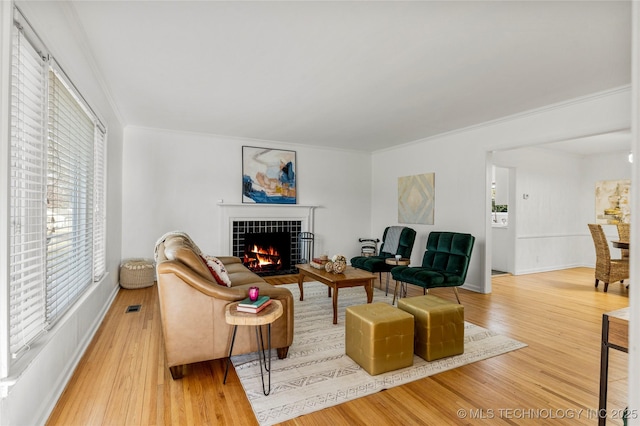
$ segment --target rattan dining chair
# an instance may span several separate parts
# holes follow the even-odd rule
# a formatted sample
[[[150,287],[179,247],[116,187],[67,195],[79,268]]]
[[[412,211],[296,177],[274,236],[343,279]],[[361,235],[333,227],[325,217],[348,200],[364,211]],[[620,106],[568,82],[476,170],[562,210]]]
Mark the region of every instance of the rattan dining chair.
[[[629,242],[630,240],[630,224],[626,223],[618,223],[617,225],[618,235],[620,240]],[[629,257],[629,250],[627,249],[621,249],[621,255],[623,259],[628,259]]]
[[[609,244],[601,225],[597,224],[588,224],[594,243],[596,254],[595,281],[595,287],[597,288],[600,280],[604,282],[604,292],[607,292],[609,283],[618,281],[623,285],[625,279],[629,278],[629,259],[612,259],[610,255]]]

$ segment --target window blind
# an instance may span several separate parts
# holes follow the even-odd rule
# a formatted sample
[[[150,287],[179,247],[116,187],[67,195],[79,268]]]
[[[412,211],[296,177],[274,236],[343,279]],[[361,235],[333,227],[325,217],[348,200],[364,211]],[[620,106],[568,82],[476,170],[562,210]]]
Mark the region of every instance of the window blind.
[[[94,245],[94,256],[93,260],[94,264],[94,281],[97,281],[106,273],[106,183],[104,178],[106,174],[105,165],[106,154],[105,151],[106,146],[105,141],[105,131],[98,124],[95,128],[95,154],[94,165],[95,171],[94,176],[94,235],[93,239]]]
[[[49,74],[48,149],[47,180],[47,280],[46,319],[49,324],[53,323],[82,293],[93,281],[93,208],[94,186],[94,122],[87,113],[58,73],[50,69]]]
[[[8,345],[12,363],[22,356],[38,336],[53,325],[94,281],[104,275],[106,270],[106,205],[105,178],[106,130],[90,107],[53,58],[43,59],[46,48],[16,7],[12,39],[9,168],[9,268],[8,299],[0,298],[0,303],[5,304],[9,318]],[[8,367],[2,364],[0,371],[7,371]]]
[[[46,80],[45,63],[20,29],[13,32],[13,42],[11,77],[10,197],[9,206],[10,211],[9,250],[10,254],[9,313],[9,344],[11,356],[15,359],[44,328],[46,232],[46,208],[45,204],[46,180],[46,149],[45,130]]]

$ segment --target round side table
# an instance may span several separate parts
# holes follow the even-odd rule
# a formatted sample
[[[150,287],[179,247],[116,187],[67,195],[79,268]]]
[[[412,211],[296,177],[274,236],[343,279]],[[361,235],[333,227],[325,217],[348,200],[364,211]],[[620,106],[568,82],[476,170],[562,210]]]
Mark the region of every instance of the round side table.
[[[394,258],[388,258],[384,260],[386,264],[398,266],[408,266],[410,263],[410,259],[406,258],[402,258],[398,259]],[[398,281],[396,280],[394,292],[394,296],[392,304],[395,304],[397,294],[398,286]],[[403,291],[406,298],[406,284],[401,283],[401,287],[400,294],[402,295]],[[387,290],[388,288],[388,282],[389,276],[391,273],[390,271],[387,276]]]
[[[241,312],[237,310],[239,302],[235,302],[226,306],[225,313],[225,319],[227,324],[234,326],[229,354],[227,361],[223,383],[226,384],[227,375],[236,335],[238,325],[249,326],[255,326],[256,340],[258,348],[260,366],[263,391],[264,395],[269,395],[271,388],[271,324],[279,318],[283,313],[282,302],[271,298],[271,304],[258,313],[253,313]],[[267,325],[268,356],[265,355],[264,341],[261,329],[262,325]],[[265,389],[263,365],[268,374],[268,389]]]

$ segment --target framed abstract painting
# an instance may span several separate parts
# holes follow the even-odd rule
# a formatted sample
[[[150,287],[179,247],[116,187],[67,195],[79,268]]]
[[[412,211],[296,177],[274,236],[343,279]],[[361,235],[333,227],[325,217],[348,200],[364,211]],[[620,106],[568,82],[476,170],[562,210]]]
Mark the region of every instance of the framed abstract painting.
[[[243,203],[296,204],[297,200],[296,191],[296,152],[294,151],[265,148],[246,146],[242,146],[243,173],[242,180],[242,197]]]
[[[425,224],[434,225],[435,191],[435,173],[424,173],[426,174],[402,177],[398,178],[398,222],[409,224]]]
[[[595,198],[596,220],[596,224],[607,224],[630,223],[630,194],[631,180],[628,179],[624,180],[614,180],[600,181],[596,182],[595,191]]]

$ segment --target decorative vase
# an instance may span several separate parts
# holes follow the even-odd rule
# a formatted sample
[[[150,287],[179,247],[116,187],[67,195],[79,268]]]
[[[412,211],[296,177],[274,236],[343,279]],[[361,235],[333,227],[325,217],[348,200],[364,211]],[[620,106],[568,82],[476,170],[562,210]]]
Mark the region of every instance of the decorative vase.
[[[346,267],[346,257],[343,255],[335,254],[337,255],[334,255],[329,263],[332,263],[331,270],[334,273],[342,273],[345,271]]]
[[[332,272],[333,270],[333,262],[331,261],[327,261],[329,262],[325,263],[325,270],[328,272]]]
[[[333,262],[333,272],[338,273],[342,273],[345,271],[346,267],[347,266],[345,261],[337,260],[339,261]]]
[[[250,287],[248,292],[250,301],[254,302],[258,299],[259,295],[259,288],[254,286],[252,287]]]

